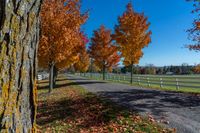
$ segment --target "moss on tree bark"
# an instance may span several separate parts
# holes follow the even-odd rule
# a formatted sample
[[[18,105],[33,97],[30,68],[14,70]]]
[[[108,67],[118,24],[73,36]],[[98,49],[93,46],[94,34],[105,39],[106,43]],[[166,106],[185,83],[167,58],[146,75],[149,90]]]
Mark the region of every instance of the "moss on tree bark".
[[[20,133],[35,132],[36,102],[36,94],[37,90],[36,83],[36,77],[37,55],[37,50],[39,38],[39,13],[41,2],[41,0],[0,0],[0,86],[2,90],[2,94],[0,104],[0,132],[15,132]]]

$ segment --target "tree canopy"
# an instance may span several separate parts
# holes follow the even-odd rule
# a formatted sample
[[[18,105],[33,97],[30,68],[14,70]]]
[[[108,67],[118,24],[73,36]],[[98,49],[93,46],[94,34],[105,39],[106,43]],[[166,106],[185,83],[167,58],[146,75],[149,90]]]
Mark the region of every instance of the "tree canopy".
[[[111,30],[104,28],[106,27],[102,25],[99,29],[94,31],[93,37],[91,39],[91,44],[89,47],[89,53],[91,58],[94,59],[94,62],[96,66],[100,68],[103,72],[104,74],[107,68],[107,70],[112,70],[113,67],[117,66],[119,61],[120,61],[120,55],[119,57],[117,46],[114,45],[112,41],[111,32]],[[105,78],[104,75],[103,77]]]
[[[87,13],[83,14],[81,13],[80,8],[80,1],[78,0],[44,0],[44,4],[42,5],[41,14],[41,25],[42,33],[41,31],[42,36],[40,40],[39,51],[38,55],[39,61],[39,65],[42,67],[48,68],[49,67],[53,64],[59,69],[60,68],[68,67],[78,59],[77,48],[82,42],[82,35],[80,31],[80,28],[82,24],[84,24],[88,16]]]
[[[198,15],[197,16],[194,20],[192,25],[192,29],[191,27],[187,32],[189,33],[189,39],[190,39],[196,43],[194,44],[189,44],[188,47],[190,50],[200,51],[200,15],[199,17],[200,4],[199,0],[188,0],[186,1],[193,2],[194,10],[191,12]]]
[[[151,31],[149,31],[149,28],[150,24],[147,20],[147,16],[146,18],[142,12],[142,14],[140,13],[135,12],[130,2],[129,4],[128,2],[126,10],[123,14],[123,15],[118,18],[118,22],[119,24],[115,26],[115,33],[113,36],[119,46],[121,54],[124,59],[124,61],[123,61],[125,66],[131,65],[133,69],[133,65],[135,64],[139,64],[139,60],[143,55],[142,49],[145,47],[149,46],[148,45],[151,41]],[[132,76],[131,77],[131,83],[132,81]],[[132,74],[132,70],[131,73]]]
[[[124,57],[124,63],[125,65],[138,64],[139,60],[142,56],[143,54],[142,49],[147,46],[151,41],[150,34],[151,36],[151,31],[149,31],[150,22],[147,22],[147,17],[144,16],[144,14],[142,14],[135,12],[130,2],[127,6],[126,10],[123,14],[123,15],[118,18],[118,20],[119,24],[115,26],[115,31],[114,38],[119,45],[121,54],[122,54],[122,57]]]
[[[82,39],[83,37],[81,45],[77,48],[78,50],[78,60],[74,65],[75,70],[81,72],[86,72],[88,69],[90,64],[90,60],[89,55],[86,48],[86,44],[90,41],[88,39],[84,33],[82,33]]]

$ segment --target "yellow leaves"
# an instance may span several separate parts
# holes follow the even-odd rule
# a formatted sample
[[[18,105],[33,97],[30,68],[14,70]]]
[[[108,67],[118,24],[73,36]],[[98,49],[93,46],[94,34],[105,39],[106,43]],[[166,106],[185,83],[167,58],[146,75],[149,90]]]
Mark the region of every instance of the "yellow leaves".
[[[115,33],[113,36],[116,41],[120,46],[120,52],[122,53],[122,57],[124,57],[124,63],[125,65],[136,64],[138,63],[143,54],[142,49],[147,46],[151,41],[151,37],[150,39],[151,33],[151,31],[148,31],[150,23],[147,22],[147,18],[142,14],[136,13],[133,9],[131,4],[130,2],[127,6],[127,10],[126,11],[123,15],[119,17],[118,22],[119,20],[119,25],[117,25],[115,29]]]

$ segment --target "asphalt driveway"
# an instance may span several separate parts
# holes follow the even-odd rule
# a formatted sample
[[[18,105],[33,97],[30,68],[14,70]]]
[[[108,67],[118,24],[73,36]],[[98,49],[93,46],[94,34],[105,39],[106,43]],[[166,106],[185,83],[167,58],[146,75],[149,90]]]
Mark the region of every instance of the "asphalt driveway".
[[[122,105],[143,115],[145,115],[148,113],[154,116],[158,121],[162,121],[163,124],[168,127],[176,128],[178,133],[200,133],[200,96],[192,94],[187,94],[172,92],[163,91],[143,88],[135,87],[128,85],[123,84],[111,83],[100,81],[86,79],[81,77],[72,75],[67,75],[68,79],[83,87],[89,91],[94,93],[104,98],[109,99],[118,104]]]

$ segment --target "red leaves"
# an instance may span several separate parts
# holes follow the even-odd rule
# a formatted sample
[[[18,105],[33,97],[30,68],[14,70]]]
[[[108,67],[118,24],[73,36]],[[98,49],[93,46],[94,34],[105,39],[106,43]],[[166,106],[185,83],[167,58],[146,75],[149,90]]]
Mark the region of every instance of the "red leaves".
[[[192,50],[199,51],[200,49],[200,35],[199,37],[200,33],[200,23],[199,14],[197,15],[199,16],[195,18],[193,22],[193,27],[187,31],[189,34],[189,39],[190,39],[195,42],[194,46],[193,44],[188,46],[189,49]],[[191,12],[194,13],[199,13],[200,7],[200,2],[197,0],[188,0],[186,1],[194,2],[194,10]]]
[[[197,31],[198,30],[200,30],[200,22],[196,22]]]
[[[191,50],[199,51],[200,49],[200,44],[196,44],[198,45],[190,45],[187,47]]]

